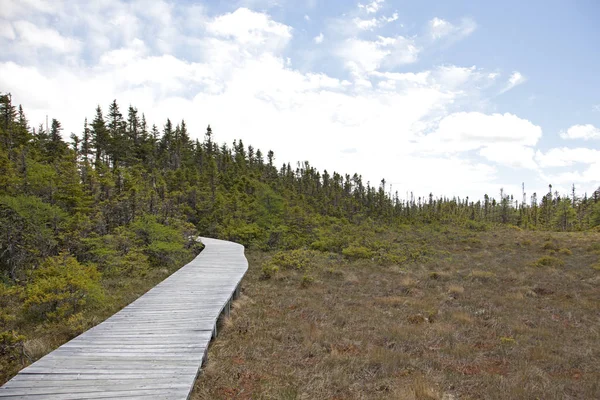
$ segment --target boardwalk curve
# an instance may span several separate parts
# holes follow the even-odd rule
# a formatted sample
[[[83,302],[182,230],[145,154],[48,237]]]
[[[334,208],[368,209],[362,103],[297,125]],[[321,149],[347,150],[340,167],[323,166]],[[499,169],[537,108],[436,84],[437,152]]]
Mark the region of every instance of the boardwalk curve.
[[[206,247],[196,258],[132,303],[102,323],[73,339],[21,371],[0,389],[0,400],[15,399],[40,399],[57,400],[113,398],[124,399],[185,399],[189,397],[212,337],[216,335],[218,317],[223,313],[228,313],[231,301],[239,291],[239,285],[248,267],[243,246],[232,242],[206,238],[200,238]]]

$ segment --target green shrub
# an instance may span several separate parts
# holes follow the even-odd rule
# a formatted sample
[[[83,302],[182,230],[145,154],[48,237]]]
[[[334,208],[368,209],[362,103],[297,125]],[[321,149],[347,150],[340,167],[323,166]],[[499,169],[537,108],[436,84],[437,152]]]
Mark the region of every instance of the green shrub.
[[[283,269],[302,270],[308,269],[313,263],[314,258],[320,254],[313,251],[298,249],[300,250],[282,251],[276,253],[270,261],[271,265],[279,267]]]
[[[516,340],[514,338],[510,337],[501,337],[500,339],[500,343],[503,345],[507,345],[509,346],[514,345],[516,344]]]
[[[342,254],[347,257],[351,259],[368,259],[373,257],[373,251],[364,246],[350,245],[342,250]]]
[[[275,274],[279,271],[279,267],[275,266],[270,263],[267,263],[262,266],[261,271],[260,279],[263,280],[267,280],[269,279]]]
[[[407,261],[407,257],[405,255],[399,254],[395,252],[382,252],[374,255],[374,260],[380,265],[397,265],[405,263]]]
[[[15,321],[18,308],[17,309],[16,301],[19,297],[20,286],[8,286],[0,282],[0,331],[7,329],[9,322]]]
[[[472,280],[485,281],[483,282],[488,281],[496,277],[496,276],[493,272],[487,271],[478,270],[474,270],[469,274],[469,278]]]
[[[567,248],[562,248],[558,250],[559,255],[560,254],[567,255],[571,255],[573,254],[571,250]]]
[[[588,248],[587,250],[591,252],[593,252],[600,251],[600,243],[592,243]]]
[[[160,224],[154,216],[144,216],[131,224],[131,230],[135,233],[138,243],[149,260],[152,266],[157,267],[175,268],[183,265],[191,255],[189,248],[195,245],[194,231],[187,225],[175,220],[170,221],[172,225]]]
[[[151,265],[155,267],[165,267],[170,269],[180,267],[184,264],[186,257],[189,253],[183,246],[181,243],[164,241],[156,241],[147,246],[144,251],[147,255]]]
[[[85,249],[80,257],[80,261],[94,263],[100,271],[107,275],[118,275],[120,272],[120,265],[125,256],[136,247],[134,234],[126,229],[122,227],[115,230],[114,234],[105,235],[101,236],[93,235],[91,237],[82,239],[83,244]]]
[[[256,243],[264,242],[265,231],[255,223],[248,223],[239,219],[231,218],[222,224],[221,228],[219,231],[219,237],[242,244],[247,247],[254,245]]]
[[[24,279],[27,273],[31,269],[43,258],[53,253],[58,245],[57,234],[62,226],[67,214],[59,208],[43,202],[40,198],[32,196],[0,196],[0,224],[2,231],[0,238],[0,275],[4,275],[12,280]]]
[[[471,220],[467,220],[469,221],[466,221],[465,226],[467,229],[480,232],[489,230],[489,226],[484,222],[475,221]]]
[[[417,261],[421,260],[427,256],[429,254],[431,254],[431,250],[426,246],[421,246],[423,247],[410,248],[406,251],[406,255],[407,259],[414,262]]]
[[[314,277],[310,276],[311,275],[304,274],[301,281],[301,287],[305,288],[311,285],[314,281]]]
[[[311,249],[320,251],[325,252],[340,252],[340,242],[332,238],[328,239],[324,238],[315,241],[310,244]]]
[[[557,251],[559,250],[559,246],[556,243],[548,241],[544,243],[543,248],[545,250]]]
[[[558,258],[551,256],[545,256],[540,258],[532,264],[534,265],[532,266],[539,267],[560,267],[564,265],[564,261]]]
[[[26,338],[25,336],[21,335],[14,331],[2,331],[0,334],[0,371],[3,371],[8,368],[10,364],[20,360],[23,356],[23,344]]]
[[[451,274],[447,272],[438,271],[434,271],[429,274],[429,279],[434,280],[447,280],[451,278]]]
[[[59,321],[69,317],[88,307],[98,304],[104,298],[100,282],[100,274],[94,266],[81,265],[74,257],[63,253],[58,256],[47,258],[41,266],[34,273],[34,280],[26,289],[26,295],[24,306],[28,313],[41,319],[48,319],[52,321]]]
[[[316,229],[318,239],[311,243],[310,247],[312,249],[324,252],[330,252],[341,253],[343,248],[347,246],[354,238],[354,234],[351,226],[342,226],[338,224],[335,224],[330,226]]]
[[[134,249],[126,254],[125,256],[120,258],[116,268],[121,272],[129,276],[145,276],[148,272],[150,263],[148,257],[139,249]]]

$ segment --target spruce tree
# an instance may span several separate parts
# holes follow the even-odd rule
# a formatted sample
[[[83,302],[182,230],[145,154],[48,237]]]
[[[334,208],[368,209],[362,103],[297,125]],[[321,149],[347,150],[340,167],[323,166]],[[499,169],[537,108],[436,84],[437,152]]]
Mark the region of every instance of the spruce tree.
[[[103,115],[99,104],[96,109],[96,114],[91,124],[92,145],[95,151],[95,162],[96,168],[100,168],[101,164],[108,165],[107,154],[109,146],[109,135]]]

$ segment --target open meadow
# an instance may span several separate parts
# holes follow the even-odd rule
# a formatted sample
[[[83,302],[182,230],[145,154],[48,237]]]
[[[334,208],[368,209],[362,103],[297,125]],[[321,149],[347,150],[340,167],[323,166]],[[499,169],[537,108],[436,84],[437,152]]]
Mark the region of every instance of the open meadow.
[[[405,228],[394,232],[379,232],[375,246],[355,248],[345,255],[311,250],[296,250],[276,253],[248,252],[250,269],[243,283],[243,294],[210,350],[208,360],[194,390],[193,399],[569,399],[600,399],[600,233],[528,232],[512,227],[481,231],[442,227]]]

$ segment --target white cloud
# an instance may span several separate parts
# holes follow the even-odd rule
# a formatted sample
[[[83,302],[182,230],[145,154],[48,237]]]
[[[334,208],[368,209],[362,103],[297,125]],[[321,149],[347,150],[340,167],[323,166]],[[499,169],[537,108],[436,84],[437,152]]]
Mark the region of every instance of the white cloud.
[[[262,10],[267,10],[272,8],[279,7],[283,6],[286,0],[236,0],[235,2],[231,2],[231,6],[237,8],[242,7],[251,9]]]
[[[454,26],[449,22],[445,20],[436,17],[429,21],[430,34],[435,40],[448,35],[454,30]]]
[[[99,60],[100,64],[113,65],[119,65],[126,66],[130,63],[138,59],[147,53],[147,48],[144,42],[136,38],[131,42],[129,46],[113,50],[108,51],[101,56]]]
[[[402,173],[387,180],[392,184],[394,190],[398,190],[401,199],[409,199],[410,191],[414,191],[416,197],[421,196],[427,197],[431,192],[434,196],[449,195],[457,195],[462,197],[469,196],[473,199],[482,198],[485,193],[496,195],[502,186],[495,182],[498,171],[496,167],[480,162],[476,162],[457,157],[444,157],[402,156],[378,162],[389,170],[412,171],[418,171],[418,173]],[[469,182],[468,187],[478,188],[475,190],[465,190],[464,182]]]
[[[382,45],[376,41],[371,41],[355,39],[348,39],[335,51],[340,58],[347,60],[347,64],[355,73],[359,73],[363,71],[373,71],[378,69],[383,59],[390,54],[389,50],[384,49]]]
[[[592,106],[592,110],[596,112],[600,112],[600,104],[596,104]]]
[[[397,36],[392,38],[379,37],[378,44],[389,51],[388,56],[383,61],[383,66],[386,68],[394,68],[402,65],[416,62],[421,49],[415,43],[414,39],[408,38],[401,36]]]
[[[337,49],[337,55],[344,60],[346,60],[346,66],[357,75],[378,70],[381,68],[388,69],[417,61],[420,50],[413,39],[402,37],[404,36],[390,37],[385,37],[379,36],[377,40],[363,40],[354,38],[348,39]]]
[[[255,12],[245,8],[239,8],[236,11],[217,17],[207,25],[207,31],[218,36],[233,38],[238,42],[242,44],[259,45],[263,45],[267,42],[271,42],[273,48],[283,48],[292,37],[292,28],[284,24],[273,21],[267,14]]]
[[[322,34],[321,32],[318,36],[314,37],[314,42],[317,44],[319,44],[323,42],[324,38],[323,32]]]
[[[396,21],[398,18],[398,13],[394,13],[393,15],[389,17],[383,16],[379,18],[363,19],[356,17],[352,19],[352,21],[356,27],[360,30],[373,30],[382,26],[388,23]]]
[[[554,185],[559,185],[570,186],[572,183],[579,187],[579,193],[584,192],[590,193],[597,189],[600,185],[600,162],[595,162],[590,164],[583,170],[579,170],[558,173],[556,174],[544,175],[544,179],[548,182]]]
[[[378,26],[379,24],[378,20],[376,18],[368,19],[361,19],[357,17],[352,20],[356,27],[360,29],[361,30],[371,30]]]
[[[80,42],[76,39],[64,37],[54,29],[39,27],[28,21],[20,20],[13,23],[14,29],[17,33],[20,43],[25,46],[35,48],[47,48],[55,52],[63,54],[77,52],[80,48]]]
[[[309,15],[304,15],[304,19],[307,21],[310,21],[311,19]]]
[[[534,159],[535,150],[531,147],[519,145],[507,144],[494,144],[481,148],[479,155],[497,164],[515,168],[521,168],[537,170],[538,166]]]
[[[444,38],[448,38],[459,39],[467,36],[474,32],[477,27],[476,23],[472,19],[464,18],[459,25],[455,25],[448,21],[437,17],[436,17],[429,21],[428,25],[430,38],[434,40],[438,40]]]
[[[561,148],[553,148],[544,153],[538,150],[536,153],[535,158],[538,163],[541,167],[561,167],[570,166],[578,163],[591,164],[600,161],[600,151],[598,150],[586,148],[569,148],[563,147]]]
[[[359,3],[358,7],[363,10],[367,12],[368,14],[372,13],[376,13],[382,6],[385,0],[375,0],[370,3],[366,4],[363,4]]]
[[[542,135],[542,131],[540,127],[533,124],[529,121],[508,113],[487,115],[479,112],[459,112],[446,116],[441,120],[437,129],[425,137],[422,144],[431,151],[449,153],[470,151],[484,147],[489,148],[481,154],[490,156],[496,145],[499,151],[504,151],[510,146],[535,146]]]
[[[600,129],[590,124],[586,124],[584,125],[574,125],[570,127],[565,131],[560,131],[560,137],[564,139],[581,139],[585,140],[594,139],[600,139]]]
[[[411,87],[426,86],[431,84],[431,79],[430,79],[432,75],[431,71],[423,71],[418,73],[408,72],[404,73],[392,72],[383,72],[373,71],[371,74],[372,76],[384,79],[388,82],[393,82],[396,84],[401,84],[403,88],[406,87]]]
[[[3,37],[10,40],[14,40],[16,37],[16,35],[11,23],[8,21],[4,20],[0,20],[0,37]]]
[[[398,20],[399,16],[397,12],[390,17],[382,17],[385,21],[386,22],[393,22],[397,20]]]
[[[520,72],[516,71],[511,74],[507,83],[500,93],[504,93],[525,82],[526,82],[527,78],[523,76]]]
[[[0,9],[0,17],[7,18],[16,18],[21,16],[25,16],[34,12],[48,14],[56,13],[62,6],[61,4],[56,4],[41,0],[3,0]]]

